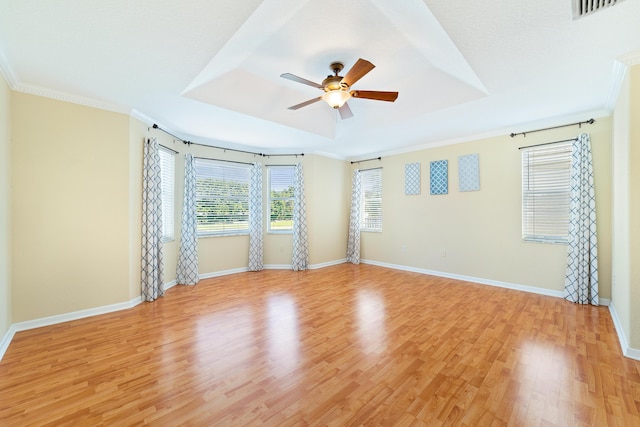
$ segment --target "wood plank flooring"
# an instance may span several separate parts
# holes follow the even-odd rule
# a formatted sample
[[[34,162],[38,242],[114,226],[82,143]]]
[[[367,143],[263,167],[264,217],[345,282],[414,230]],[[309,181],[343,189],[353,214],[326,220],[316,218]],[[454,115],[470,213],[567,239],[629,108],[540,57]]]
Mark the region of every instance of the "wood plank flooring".
[[[205,280],[194,287],[176,286],[155,303],[143,303],[133,309],[17,333],[0,365],[0,426],[123,425],[266,426],[385,426],[492,426],[515,425],[538,426],[640,426],[640,363],[623,357],[607,308],[576,305],[560,299],[372,266],[346,264],[307,272],[276,271],[245,273]]]

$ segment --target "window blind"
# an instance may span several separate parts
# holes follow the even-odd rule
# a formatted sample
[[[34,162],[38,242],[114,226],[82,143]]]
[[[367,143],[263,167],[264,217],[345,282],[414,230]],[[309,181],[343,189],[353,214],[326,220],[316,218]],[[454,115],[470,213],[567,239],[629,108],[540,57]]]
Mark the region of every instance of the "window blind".
[[[196,214],[198,235],[214,235],[248,233],[249,196],[250,166],[205,159],[195,159],[196,185]]]
[[[292,232],[293,228],[294,185],[294,166],[268,166],[269,180],[269,221],[268,232]]]
[[[571,141],[550,145],[522,149],[522,232],[524,240],[548,242],[567,242],[569,224],[570,178],[572,146]]]
[[[374,169],[364,170],[360,172],[361,176],[361,219],[360,217],[361,230],[366,231],[382,231],[382,168]]]
[[[175,153],[160,146],[159,153],[160,157],[161,179],[162,221],[162,237],[163,241],[173,240],[175,238],[174,229],[174,223],[175,171]]]

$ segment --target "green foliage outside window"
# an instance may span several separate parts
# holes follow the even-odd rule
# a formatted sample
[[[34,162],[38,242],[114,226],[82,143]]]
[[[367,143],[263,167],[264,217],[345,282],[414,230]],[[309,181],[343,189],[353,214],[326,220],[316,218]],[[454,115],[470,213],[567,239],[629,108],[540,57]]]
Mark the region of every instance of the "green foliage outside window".
[[[281,191],[271,190],[270,195],[270,230],[291,230],[293,227],[293,204],[294,190],[293,186],[289,186],[288,188]]]
[[[245,182],[238,182],[216,179],[198,177],[196,181],[196,191],[197,197],[196,210],[198,230],[205,233],[212,232],[235,231],[248,230],[248,220],[249,208],[248,204],[249,184]]]

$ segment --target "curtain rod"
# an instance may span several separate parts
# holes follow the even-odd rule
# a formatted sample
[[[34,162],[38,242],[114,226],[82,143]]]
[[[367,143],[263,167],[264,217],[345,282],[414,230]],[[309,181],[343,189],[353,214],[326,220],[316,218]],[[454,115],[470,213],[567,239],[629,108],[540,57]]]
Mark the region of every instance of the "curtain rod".
[[[304,153],[295,153],[291,154],[263,154],[264,157],[271,157],[288,156],[295,156],[296,158],[299,156],[304,156]]]
[[[352,161],[349,163],[354,164],[358,164],[358,163],[370,161],[375,160],[381,160],[381,157],[377,157],[375,158],[366,159],[357,161]]]
[[[523,135],[525,138],[527,133],[531,133],[549,130],[556,129],[564,127],[574,126],[576,125],[580,127],[584,124],[591,124],[595,123],[595,119],[591,118],[590,120],[584,121],[562,125],[557,126],[553,127],[543,128],[529,131],[516,133],[511,133],[510,135],[512,138],[518,135]]]
[[[244,162],[229,160],[217,159],[213,158],[199,157],[195,157],[194,155],[194,159],[209,160],[226,162],[240,164],[249,165],[253,165],[253,163]]]
[[[153,129],[157,129],[169,135],[182,142],[186,145],[194,145],[203,146],[207,147],[220,149],[226,151],[231,151],[254,155],[255,156],[260,156],[264,158],[265,154],[247,151],[229,148],[214,146],[205,144],[201,144],[186,140],[185,140],[161,128],[156,124],[154,123],[152,126]]]
[[[231,151],[254,155],[255,156],[267,157],[288,156],[295,156],[296,158],[299,156],[304,156],[304,153],[280,154],[269,154],[259,153],[241,150],[210,145],[204,144],[195,143],[191,141],[184,140],[173,134],[161,128],[157,124],[153,124],[152,128],[157,129],[165,133],[182,142],[186,145],[195,145],[218,149],[226,151]]]
[[[542,146],[546,145],[562,143],[563,142],[576,141],[579,139],[577,138],[573,138],[571,139],[563,140],[551,142],[544,143],[527,146],[520,147],[518,148],[519,150],[527,148]]]

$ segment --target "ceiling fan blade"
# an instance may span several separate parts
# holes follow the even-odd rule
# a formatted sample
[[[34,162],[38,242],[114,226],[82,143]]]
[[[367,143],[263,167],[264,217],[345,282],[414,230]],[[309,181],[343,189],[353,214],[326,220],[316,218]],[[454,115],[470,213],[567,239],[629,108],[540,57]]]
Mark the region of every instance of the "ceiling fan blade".
[[[323,89],[323,86],[317,83],[311,81],[289,73],[285,73],[280,75],[280,77],[304,84],[321,89]]]
[[[296,110],[319,101],[323,98],[322,97],[318,97],[307,101],[288,107],[289,110]]]
[[[344,77],[341,82],[346,84],[350,87],[351,86],[374,68],[376,66],[364,59],[360,58],[354,65],[347,73]]]
[[[352,111],[349,106],[346,102],[338,109],[341,119],[345,120],[354,116],[353,115]]]
[[[355,90],[351,92],[351,96],[355,98],[360,98],[393,102],[398,98],[398,92],[371,91]]]

